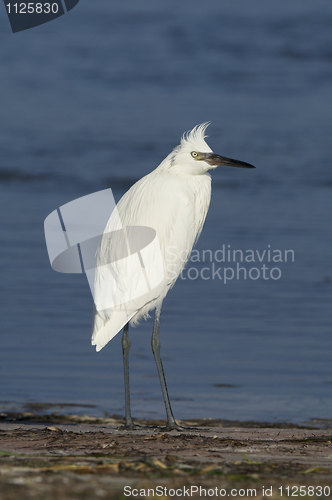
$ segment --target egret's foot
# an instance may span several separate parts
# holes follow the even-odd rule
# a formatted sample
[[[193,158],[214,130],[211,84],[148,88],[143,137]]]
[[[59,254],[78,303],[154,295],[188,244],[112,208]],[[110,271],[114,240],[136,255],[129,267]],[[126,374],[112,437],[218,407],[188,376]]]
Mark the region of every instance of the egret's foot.
[[[138,430],[144,428],[144,426],[137,424],[132,421],[127,423],[126,423],[120,427],[121,429],[128,430]]]
[[[169,424],[168,422],[165,428],[166,431],[176,430],[180,432],[187,431],[202,431],[202,429],[195,427],[186,426],[182,426],[178,424],[175,422],[170,422]]]

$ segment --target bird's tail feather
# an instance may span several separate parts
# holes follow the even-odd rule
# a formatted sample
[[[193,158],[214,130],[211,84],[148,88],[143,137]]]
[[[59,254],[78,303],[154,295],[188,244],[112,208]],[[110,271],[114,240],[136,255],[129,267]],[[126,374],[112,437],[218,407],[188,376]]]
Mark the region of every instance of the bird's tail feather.
[[[105,311],[95,312],[94,320],[94,324],[91,341],[91,345],[96,345],[96,351],[98,352],[120,331],[128,322],[137,311],[133,311],[130,315],[125,309],[120,310],[112,314],[112,322],[108,321],[108,315],[103,312]]]

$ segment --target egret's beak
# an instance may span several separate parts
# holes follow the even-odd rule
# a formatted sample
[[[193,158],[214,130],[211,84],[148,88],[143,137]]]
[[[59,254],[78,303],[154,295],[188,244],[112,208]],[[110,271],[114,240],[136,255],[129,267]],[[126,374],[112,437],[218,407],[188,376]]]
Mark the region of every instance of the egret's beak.
[[[204,161],[213,167],[222,166],[227,166],[243,168],[257,168],[252,165],[248,163],[225,157],[218,155],[214,153],[206,153],[204,158],[202,158]]]

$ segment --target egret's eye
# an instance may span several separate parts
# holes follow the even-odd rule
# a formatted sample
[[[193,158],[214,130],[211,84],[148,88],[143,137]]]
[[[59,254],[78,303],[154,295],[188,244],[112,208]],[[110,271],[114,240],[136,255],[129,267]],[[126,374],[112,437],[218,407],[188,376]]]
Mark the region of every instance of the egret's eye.
[[[192,153],[191,151],[191,155],[193,158],[197,158],[198,156],[198,152],[194,151]]]

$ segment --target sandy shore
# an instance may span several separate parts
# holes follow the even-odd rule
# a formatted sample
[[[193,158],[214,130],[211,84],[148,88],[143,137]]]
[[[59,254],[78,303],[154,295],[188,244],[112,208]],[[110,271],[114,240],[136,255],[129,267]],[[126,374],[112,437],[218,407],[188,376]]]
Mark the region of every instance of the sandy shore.
[[[327,428],[293,427],[285,424],[275,425],[205,420],[184,422],[180,425],[190,425],[196,429],[167,432],[162,428],[162,422],[141,422],[145,426],[135,431],[124,430],[119,419],[95,419],[70,416],[62,417],[21,414],[16,416],[3,414],[0,425],[0,500],[33,499],[54,500],[106,498],[219,498],[226,495],[235,498],[270,498],[283,498],[287,496],[300,496],[314,498],[332,498],[332,430]]]

